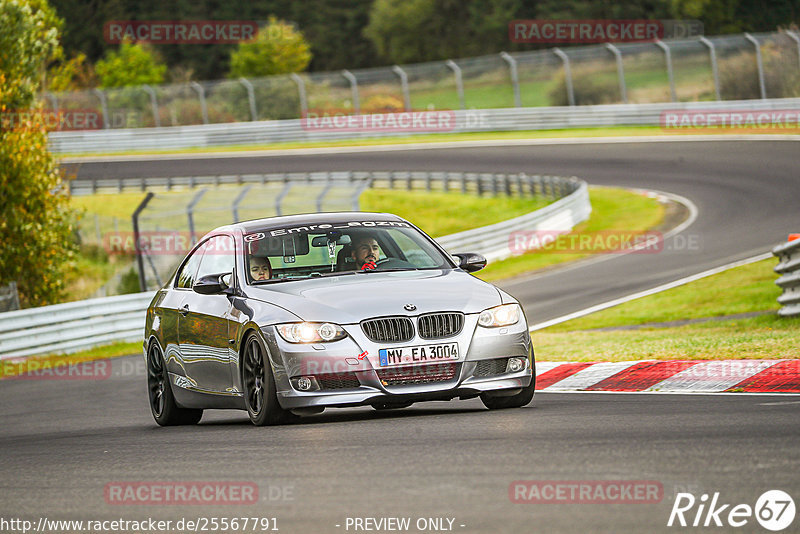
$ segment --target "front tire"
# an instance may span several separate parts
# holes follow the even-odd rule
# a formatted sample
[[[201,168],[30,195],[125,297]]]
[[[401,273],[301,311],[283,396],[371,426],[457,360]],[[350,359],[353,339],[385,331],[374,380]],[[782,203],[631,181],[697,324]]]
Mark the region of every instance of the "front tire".
[[[156,422],[161,426],[192,425],[198,423],[202,417],[203,409],[191,409],[181,408],[177,406],[172,392],[168,374],[162,353],[157,342],[152,342],[148,350],[147,361],[147,377],[149,402],[152,414]]]
[[[252,423],[257,426],[275,425],[289,422],[297,417],[286,410],[282,409],[278,402],[272,370],[265,348],[256,334],[252,333],[246,338],[243,359],[242,373],[245,401],[249,417]]]

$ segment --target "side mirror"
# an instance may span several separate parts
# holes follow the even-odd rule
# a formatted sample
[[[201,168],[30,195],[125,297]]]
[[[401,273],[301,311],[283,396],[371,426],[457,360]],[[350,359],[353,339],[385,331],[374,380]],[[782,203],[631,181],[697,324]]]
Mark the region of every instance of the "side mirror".
[[[193,291],[201,294],[208,295],[219,294],[225,292],[230,287],[229,285],[232,279],[232,273],[221,273],[219,274],[206,275],[197,280],[192,287]]]
[[[486,258],[480,254],[472,253],[457,253],[459,254],[452,254],[459,259],[459,267],[468,272],[475,272],[481,270],[486,266],[487,262]]]

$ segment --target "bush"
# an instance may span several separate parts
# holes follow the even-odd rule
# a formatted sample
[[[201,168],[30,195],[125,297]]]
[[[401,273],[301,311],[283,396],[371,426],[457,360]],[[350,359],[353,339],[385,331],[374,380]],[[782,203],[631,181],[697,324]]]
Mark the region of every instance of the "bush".
[[[2,251],[0,255],[0,286],[15,281],[18,287],[21,306],[26,307],[50,304],[57,300],[64,287],[64,277],[75,250],[73,214],[68,205],[68,195],[55,161],[47,149],[48,137],[44,127],[33,120],[0,129],[0,228]],[[58,19],[44,0],[2,0],[0,4],[0,83],[0,113],[16,114],[21,111],[34,109],[34,96],[39,89],[39,81],[48,61],[58,54]]]
[[[719,62],[720,95],[725,100],[756,99],[761,98],[756,57],[754,51],[746,51],[725,59]],[[790,53],[789,61],[782,56],[780,49],[773,44],[769,43],[761,47],[766,92],[768,98],[800,97],[800,75],[797,70],[797,58]]]
[[[132,267],[122,275],[119,282],[117,290],[120,295],[124,294],[137,293],[141,292],[138,274],[135,268]]]
[[[148,47],[137,43],[123,42],[118,51],[111,50],[106,54],[106,58],[98,61],[95,66],[95,71],[100,80],[100,84],[103,88],[133,86],[147,84],[161,84],[164,80],[165,73],[167,68]]]
[[[614,76],[610,76],[606,73],[595,69],[576,69],[572,68],[572,82],[576,105],[592,105],[618,102],[620,98],[618,79]],[[552,106],[564,106],[569,105],[566,83],[566,76],[563,69],[555,79],[555,83],[548,92],[548,100]]]
[[[247,77],[260,77],[278,74],[285,74],[303,71],[312,59],[310,48],[303,35],[290,24],[279,20],[271,16],[266,27],[260,29],[258,34],[253,41],[239,43],[238,47],[231,54],[229,78]]]

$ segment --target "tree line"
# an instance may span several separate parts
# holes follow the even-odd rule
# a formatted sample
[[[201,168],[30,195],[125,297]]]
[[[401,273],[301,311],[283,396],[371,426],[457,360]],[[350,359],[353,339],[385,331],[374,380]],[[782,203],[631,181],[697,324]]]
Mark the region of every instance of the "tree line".
[[[250,20],[265,24],[272,18],[292,24],[307,42],[311,58],[307,68],[312,71],[322,71],[371,67],[463,57],[509,51],[533,49],[544,45],[513,43],[508,39],[508,22],[518,19],[695,19],[703,22],[705,35],[776,30],[800,22],[800,0],[425,0],[267,0],[256,2],[249,0],[173,0],[167,3],[160,0],[50,0],[56,12],[64,21],[62,44],[68,59],[85,53],[85,64],[92,65],[120,47],[104,40],[103,29],[105,22],[117,20]],[[158,45],[156,52],[169,68],[168,80],[176,81],[224,78],[231,72],[231,55],[237,46],[232,44],[194,45]]]

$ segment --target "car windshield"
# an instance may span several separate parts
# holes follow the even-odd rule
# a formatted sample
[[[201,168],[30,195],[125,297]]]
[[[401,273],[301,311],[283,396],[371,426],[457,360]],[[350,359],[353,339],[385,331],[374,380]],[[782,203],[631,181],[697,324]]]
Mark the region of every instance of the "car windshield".
[[[248,283],[256,284],[328,276],[375,272],[452,268],[452,262],[431,243],[429,238],[408,223],[400,221],[360,221],[347,223],[328,223],[280,228],[271,228],[253,232],[244,236],[248,265]]]

